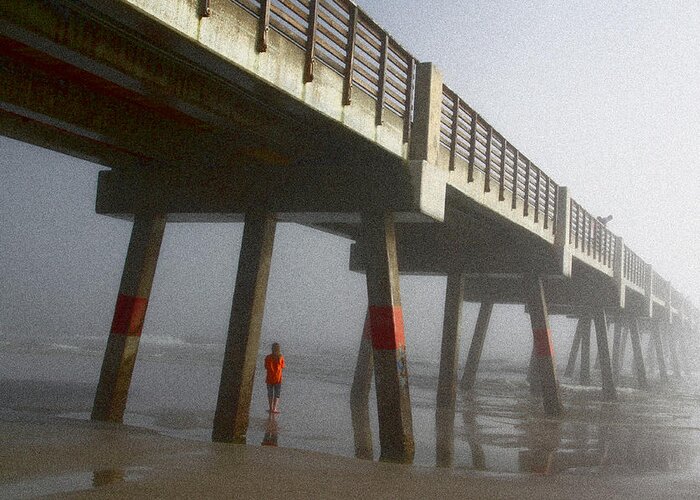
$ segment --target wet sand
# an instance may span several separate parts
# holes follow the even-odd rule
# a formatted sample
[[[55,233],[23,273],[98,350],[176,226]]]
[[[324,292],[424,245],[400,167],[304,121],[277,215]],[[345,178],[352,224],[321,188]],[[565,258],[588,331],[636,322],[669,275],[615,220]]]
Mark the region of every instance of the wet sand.
[[[700,493],[700,480],[686,475],[666,474],[589,476],[583,475],[535,476],[478,473],[461,470],[379,463],[292,449],[218,444],[172,438],[132,427],[39,416],[30,422],[25,415],[4,414],[0,424],[0,435],[3,445],[0,451],[0,497],[9,498],[54,495],[61,497],[144,497],[169,498],[177,497],[276,498],[643,498],[697,498]]]
[[[355,459],[354,435],[368,433],[376,461],[379,449],[373,396],[370,402],[369,429],[353,428],[349,400],[352,359],[345,370],[324,363],[327,357],[289,355],[290,367],[283,394],[282,414],[268,422],[265,397],[256,386],[248,436],[249,446],[211,444],[210,438],[220,359],[205,352],[194,356],[194,348],[141,353],[123,426],[88,421],[101,355],[100,350],[5,347],[0,360],[0,499],[51,494],[74,496],[217,496],[243,498],[470,498],[590,498],[595,497],[700,498],[700,397],[697,379],[660,386],[656,381],[650,391],[637,391],[628,373],[616,403],[601,403],[599,387],[583,387],[564,379],[560,388],[567,414],[554,420],[544,417],[541,402],[531,397],[524,379],[524,367],[510,367],[502,361],[484,362],[474,393],[460,394],[455,412],[435,411],[436,365],[414,362],[410,381],[416,451],[414,466],[395,465]]]

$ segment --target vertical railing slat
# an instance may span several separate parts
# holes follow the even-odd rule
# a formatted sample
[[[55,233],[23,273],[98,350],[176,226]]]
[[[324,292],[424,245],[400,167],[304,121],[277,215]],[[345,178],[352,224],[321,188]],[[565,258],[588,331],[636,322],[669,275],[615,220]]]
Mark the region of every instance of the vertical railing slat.
[[[271,0],[261,0],[260,5],[260,12],[258,20],[257,39],[257,44],[256,48],[258,53],[266,52],[268,46],[269,28]]]
[[[526,218],[529,214],[529,202],[530,186],[531,164],[530,160],[526,158],[525,161],[525,182],[524,195],[523,214]]]
[[[505,179],[506,167],[507,147],[508,143],[506,139],[502,136],[501,153],[501,169],[499,179],[499,201],[505,201]]]
[[[512,195],[511,208],[514,209],[517,207],[517,186],[518,172],[519,156],[519,152],[516,148],[514,151],[515,154],[514,161],[513,177],[512,184]]]
[[[558,216],[558,202],[559,190],[558,186],[554,183],[553,211],[553,222],[551,230],[554,234],[557,228]]]
[[[468,169],[468,182],[473,182],[473,176],[475,157],[476,142],[476,138],[478,123],[478,115],[476,111],[472,111],[471,117],[472,117],[471,131],[470,144],[469,154]]]
[[[415,66],[415,60],[411,57],[409,57],[408,64],[406,90],[404,124],[404,135],[403,139],[404,143],[410,142],[409,141],[411,133],[413,106],[413,98],[415,86],[414,82]]]
[[[383,123],[385,98],[386,94],[386,80],[387,64],[389,45],[389,38],[388,34],[384,33],[382,38],[380,60],[379,70],[378,93],[376,102],[375,123],[377,125],[382,125]]]
[[[318,4],[319,0],[310,0],[309,9],[309,17],[308,21],[306,47],[306,56],[304,76],[304,83],[308,83],[314,80],[315,52],[317,27],[318,13]]]
[[[541,177],[541,171],[538,167],[536,170],[537,175],[535,183],[534,216],[534,221],[536,224],[539,220],[539,211],[540,213],[539,206],[540,201]]]
[[[492,142],[493,128],[490,126],[488,126],[487,131],[487,141],[486,150],[485,169],[484,192],[490,192],[491,173],[491,169],[492,153],[491,155]]]
[[[545,176],[545,201],[544,206],[545,204],[544,219],[544,228],[547,229],[548,227],[549,215],[550,193],[550,178],[547,176]]]
[[[350,8],[348,32],[348,39],[346,48],[345,71],[343,91],[343,105],[350,105],[352,101],[352,91],[354,75],[356,34],[358,18],[358,7],[353,3],[349,3]]]
[[[455,93],[453,96],[452,123],[450,143],[449,171],[453,171],[455,168],[455,164],[457,143],[458,123],[458,116],[461,103],[460,99]]]

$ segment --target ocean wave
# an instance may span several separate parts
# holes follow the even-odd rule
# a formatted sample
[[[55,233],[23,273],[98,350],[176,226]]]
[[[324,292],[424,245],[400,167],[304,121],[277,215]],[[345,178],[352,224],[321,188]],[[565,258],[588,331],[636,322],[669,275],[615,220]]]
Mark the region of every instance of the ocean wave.
[[[160,346],[185,347],[193,345],[181,338],[166,334],[151,334],[149,335],[142,335],[140,342],[142,344],[147,344]]]

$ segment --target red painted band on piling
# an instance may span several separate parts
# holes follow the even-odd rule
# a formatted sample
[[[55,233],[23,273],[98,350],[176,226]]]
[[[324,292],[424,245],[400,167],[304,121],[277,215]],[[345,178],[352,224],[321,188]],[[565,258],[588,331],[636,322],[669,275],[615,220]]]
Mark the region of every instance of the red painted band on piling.
[[[369,306],[369,313],[371,336],[373,349],[378,350],[395,350],[405,346],[404,326],[402,310],[401,306]]]
[[[131,336],[140,336],[144,322],[148,299],[141,297],[135,297],[122,294],[118,294],[113,320],[111,328],[111,333],[116,335]]]
[[[538,357],[552,357],[553,353],[553,346],[552,341],[551,334],[550,330],[546,329],[538,329],[533,331],[534,337],[534,345],[535,355]]]

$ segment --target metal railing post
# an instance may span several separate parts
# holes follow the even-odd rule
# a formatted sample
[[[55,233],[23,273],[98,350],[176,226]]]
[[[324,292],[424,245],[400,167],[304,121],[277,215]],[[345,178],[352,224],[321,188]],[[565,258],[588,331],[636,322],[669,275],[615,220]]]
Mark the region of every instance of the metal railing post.
[[[618,288],[619,304],[620,309],[624,309],[626,300],[626,286],[624,280],[624,261],[623,257],[624,251],[624,242],[622,238],[616,235],[615,240],[613,263],[613,270],[614,278]]]
[[[556,220],[554,240],[555,247],[561,257],[562,269],[562,274],[567,277],[571,277],[572,257],[569,245],[569,240],[571,224],[571,217],[570,208],[571,204],[569,192],[567,187],[560,186],[557,193],[556,214]]]

